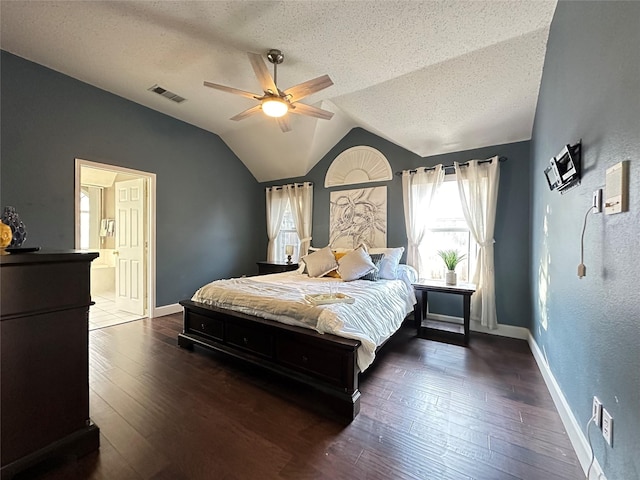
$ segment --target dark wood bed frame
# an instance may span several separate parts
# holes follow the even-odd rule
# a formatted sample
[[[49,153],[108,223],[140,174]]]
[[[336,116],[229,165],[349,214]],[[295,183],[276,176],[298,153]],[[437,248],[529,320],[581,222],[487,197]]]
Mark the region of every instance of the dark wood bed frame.
[[[329,334],[320,334],[313,330],[289,325],[192,301],[187,300],[179,302],[184,308],[184,330],[178,336],[179,347],[193,349],[194,345],[224,353],[306,384],[323,393],[332,409],[341,418],[351,422],[360,411],[360,393],[358,386],[357,350],[362,342]]]

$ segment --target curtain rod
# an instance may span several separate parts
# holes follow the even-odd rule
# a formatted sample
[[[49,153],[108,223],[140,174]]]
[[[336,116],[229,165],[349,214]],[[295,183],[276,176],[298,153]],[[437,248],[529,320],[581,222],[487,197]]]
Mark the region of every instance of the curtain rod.
[[[269,189],[276,190],[282,189],[285,186],[291,185],[298,186],[302,186],[309,185],[313,186],[313,182],[294,182],[294,183],[282,185],[283,186],[273,186],[265,187],[265,189]]]
[[[426,171],[435,170],[436,166],[431,167],[423,167],[425,168],[420,167],[420,170],[424,169]],[[479,164],[492,162],[493,158],[489,159],[483,160],[478,161]],[[454,169],[454,165],[447,165],[442,167],[444,168],[446,174],[446,169]],[[503,162],[507,160],[507,157],[501,156],[498,158],[499,162]],[[419,170],[417,169],[412,169],[408,171],[410,174],[415,173]],[[468,166],[469,162],[459,163],[459,166]],[[402,172],[395,172],[395,175],[400,176],[402,175]]]

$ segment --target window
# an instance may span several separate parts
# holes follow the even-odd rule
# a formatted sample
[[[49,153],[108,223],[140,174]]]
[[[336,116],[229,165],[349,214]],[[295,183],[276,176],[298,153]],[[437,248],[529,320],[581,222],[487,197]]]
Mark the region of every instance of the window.
[[[80,192],[80,249],[97,249],[101,248],[100,229],[102,205],[102,198],[103,192],[102,187],[83,185]]]
[[[276,240],[275,246],[276,252],[276,257],[277,261],[287,262],[286,245],[293,245],[292,262],[296,262],[299,257],[299,238],[296,229],[290,203],[288,200],[287,204],[281,225],[280,232]]]
[[[444,276],[446,269],[444,263],[437,253],[439,250],[454,249],[467,256],[458,266],[456,270],[459,282],[469,282],[474,271],[477,254],[477,245],[471,235],[462,211],[458,190],[458,186],[454,175],[447,175],[436,193],[431,206],[432,215],[429,224],[429,228],[420,247],[421,262],[420,269],[421,277],[440,280],[444,280]]]

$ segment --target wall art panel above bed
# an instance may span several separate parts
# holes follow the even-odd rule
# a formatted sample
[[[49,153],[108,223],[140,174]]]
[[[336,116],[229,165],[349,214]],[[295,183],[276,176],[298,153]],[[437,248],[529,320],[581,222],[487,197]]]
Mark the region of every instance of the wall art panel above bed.
[[[386,247],[387,237],[387,186],[339,191],[330,192],[330,244],[332,248],[354,248],[363,243],[370,247]]]

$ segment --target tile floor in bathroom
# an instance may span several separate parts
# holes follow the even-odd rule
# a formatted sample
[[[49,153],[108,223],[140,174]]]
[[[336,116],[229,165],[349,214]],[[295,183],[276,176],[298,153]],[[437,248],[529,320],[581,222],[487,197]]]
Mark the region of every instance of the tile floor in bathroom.
[[[89,330],[93,330],[111,326],[147,317],[134,314],[116,309],[114,298],[114,293],[104,292],[97,295],[92,295],[92,301],[96,303],[90,307],[89,316]]]

